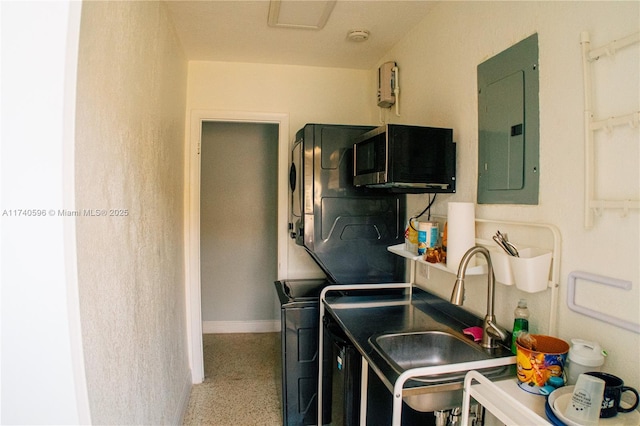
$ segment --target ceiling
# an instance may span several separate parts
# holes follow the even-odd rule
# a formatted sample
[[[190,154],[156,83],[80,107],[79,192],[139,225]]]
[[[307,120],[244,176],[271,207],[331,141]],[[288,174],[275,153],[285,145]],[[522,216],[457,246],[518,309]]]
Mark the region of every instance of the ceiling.
[[[360,69],[371,69],[400,40],[426,16],[436,2],[424,0],[403,1],[399,0],[337,0],[323,29],[299,29],[269,26],[268,21],[270,2],[266,0],[167,0],[166,4],[188,59],[189,60],[283,64]],[[313,9],[318,9],[318,4],[327,1],[299,0],[282,0],[281,18],[286,6]],[[361,42],[347,40],[349,30],[369,30],[369,39]]]

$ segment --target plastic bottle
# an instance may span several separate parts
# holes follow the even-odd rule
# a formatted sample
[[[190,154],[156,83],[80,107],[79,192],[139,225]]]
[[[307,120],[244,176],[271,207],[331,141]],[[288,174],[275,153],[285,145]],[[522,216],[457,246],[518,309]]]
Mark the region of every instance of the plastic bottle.
[[[514,354],[516,353],[516,340],[519,333],[523,331],[528,331],[529,322],[528,321],[529,315],[529,311],[527,307],[527,303],[525,299],[520,299],[517,307],[514,312],[514,320],[511,349]]]
[[[427,232],[427,248],[435,248],[437,245],[439,237],[439,226],[437,222],[433,222],[429,223],[430,227]]]
[[[446,221],[444,224],[442,235],[441,237],[442,239],[442,246],[444,251],[446,252],[448,240],[448,226]]]
[[[427,243],[427,237],[430,233],[429,231],[431,227],[430,223],[424,222],[419,222],[418,231],[418,255],[424,255],[428,246]]]
[[[410,220],[407,225],[405,233],[405,249],[413,254],[417,254],[418,244],[418,229],[417,231],[418,222],[414,220]]]
[[[446,264],[447,247],[448,239],[448,227],[447,222],[445,222],[443,227],[443,231],[441,237],[442,252],[441,257],[441,262]]]
[[[569,351],[568,355],[566,368],[568,373],[567,378],[567,384],[571,385],[575,385],[580,374],[592,371],[600,371],[607,355],[606,351],[602,349],[598,343],[579,339],[571,339],[572,345]]]

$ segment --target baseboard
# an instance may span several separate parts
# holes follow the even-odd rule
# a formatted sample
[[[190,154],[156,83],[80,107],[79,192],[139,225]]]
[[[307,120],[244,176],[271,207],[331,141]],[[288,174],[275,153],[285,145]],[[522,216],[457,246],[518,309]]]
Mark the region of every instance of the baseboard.
[[[253,321],[203,321],[203,333],[206,334],[231,333],[253,333],[276,332],[280,331],[280,320],[255,320]]]
[[[174,416],[174,421],[170,424],[177,425],[182,425],[184,424],[183,420],[187,412],[189,402],[192,386],[192,376],[191,371],[189,368],[185,377],[183,383],[182,389],[176,410]]]

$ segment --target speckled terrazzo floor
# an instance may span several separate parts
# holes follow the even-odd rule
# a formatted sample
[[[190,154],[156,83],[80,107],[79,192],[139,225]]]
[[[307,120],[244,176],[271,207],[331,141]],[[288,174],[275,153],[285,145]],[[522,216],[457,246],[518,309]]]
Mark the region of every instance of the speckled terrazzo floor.
[[[277,426],[282,425],[281,400],[281,380],[280,333],[258,333],[256,334],[207,334],[203,336],[205,380],[202,384],[193,385],[187,411],[183,423],[185,425],[248,426]]]

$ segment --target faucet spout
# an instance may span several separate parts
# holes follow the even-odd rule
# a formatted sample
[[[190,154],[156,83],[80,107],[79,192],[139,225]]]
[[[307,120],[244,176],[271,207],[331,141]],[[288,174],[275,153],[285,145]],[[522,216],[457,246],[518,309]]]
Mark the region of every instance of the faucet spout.
[[[487,296],[487,311],[483,323],[483,334],[481,346],[485,348],[494,348],[498,347],[496,340],[505,341],[508,337],[507,333],[498,326],[496,322],[494,313],[495,295],[495,279],[489,251],[485,247],[479,246],[474,246],[465,253],[460,262],[456,280],[450,301],[455,305],[462,306],[464,299],[464,280],[466,275],[466,271],[470,260],[475,254],[480,254],[484,256],[487,262],[488,268],[488,275],[487,279],[488,283]]]

